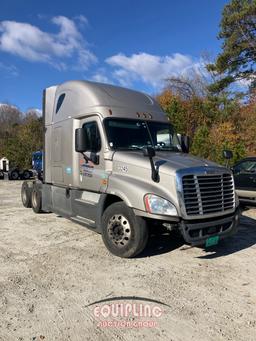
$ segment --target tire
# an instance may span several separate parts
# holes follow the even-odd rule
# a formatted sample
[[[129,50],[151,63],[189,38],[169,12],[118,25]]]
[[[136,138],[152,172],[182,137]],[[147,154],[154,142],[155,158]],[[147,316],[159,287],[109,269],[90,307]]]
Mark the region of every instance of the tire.
[[[9,178],[11,180],[18,180],[19,178],[19,172],[16,170],[15,170],[11,172]]]
[[[148,230],[146,222],[143,218],[135,216],[131,208],[127,206],[122,202],[118,202],[111,205],[107,208],[103,214],[102,219],[102,238],[105,245],[108,250],[113,254],[117,256],[125,258],[129,258],[134,257],[144,250],[148,240]]]
[[[41,213],[43,212],[42,207],[42,196],[40,188],[34,184],[32,189],[31,198],[31,202],[32,208],[35,213]]]
[[[22,177],[25,181],[26,180],[30,179],[31,176],[29,171],[28,170],[24,170],[23,175],[22,173]]]
[[[37,176],[38,180],[43,181],[43,175],[42,171],[39,171],[37,174]]]
[[[32,208],[31,203],[32,187],[29,186],[27,182],[23,182],[21,189],[21,199],[24,207],[28,208]]]

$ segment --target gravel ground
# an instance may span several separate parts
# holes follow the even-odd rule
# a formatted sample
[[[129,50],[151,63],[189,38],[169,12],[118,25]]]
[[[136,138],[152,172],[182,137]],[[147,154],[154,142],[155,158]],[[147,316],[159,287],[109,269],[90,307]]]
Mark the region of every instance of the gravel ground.
[[[217,246],[207,250],[186,245],[175,235],[152,236],[146,251],[137,259],[121,259],[110,255],[104,246],[100,235],[55,214],[34,214],[32,210],[23,207],[20,200],[20,182],[0,181],[0,192],[0,337],[0,341],[19,340],[50,340],[97,340],[134,340],[139,338],[143,340],[203,340],[227,340],[256,341],[256,261],[256,210],[251,209],[244,212],[237,235],[223,241]],[[162,314],[153,318],[154,327],[138,327],[135,323],[132,327],[105,327],[99,323],[104,320],[113,321],[113,317],[94,316],[94,308],[115,302],[137,304],[142,303],[161,308]],[[143,301],[142,298],[156,300],[157,303]],[[142,321],[134,315],[130,322]],[[104,303],[93,303],[105,299],[109,300]],[[116,320],[125,321],[120,315]]]

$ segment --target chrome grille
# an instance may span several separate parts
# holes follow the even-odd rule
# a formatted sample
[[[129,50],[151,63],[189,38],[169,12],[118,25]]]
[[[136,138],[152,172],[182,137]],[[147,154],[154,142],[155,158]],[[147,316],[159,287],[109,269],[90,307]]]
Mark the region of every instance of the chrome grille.
[[[235,206],[235,197],[233,180],[232,175],[228,173],[223,174],[191,175],[185,175],[182,177],[183,193],[184,201],[187,215],[202,215],[221,212],[232,210]]]

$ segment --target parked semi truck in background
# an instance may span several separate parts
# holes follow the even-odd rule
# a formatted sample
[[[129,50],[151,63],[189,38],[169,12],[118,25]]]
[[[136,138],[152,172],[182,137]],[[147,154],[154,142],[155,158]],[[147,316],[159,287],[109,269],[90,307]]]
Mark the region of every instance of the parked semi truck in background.
[[[28,169],[23,169],[19,167],[13,167],[9,170],[8,175],[9,180],[17,180],[22,179],[26,180],[31,178],[32,176],[33,178],[33,174],[32,170]]]
[[[42,151],[37,151],[32,153],[32,169],[36,171],[37,173],[41,173],[42,171],[43,166],[42,155],[43,155]]]
[[[187,242],[193,245],[212,245],[235,232],[239,221],[238,201],[235,194],[233,176],[230,170],[212,162],[189,155],[189,139],[184,136],[178,137],[163,111],[154,99],[142,93],[110,85],[83,81],[70,81],[60,85],[47,88],[44,92],[43,107],[44,130],[43,175],[42,181],[27,181],[23,183],[21,192],[22,202],[27,207],[32,207],[35,212],[52,212],[70,219],[102,234],[103,241],[110,252],[120,257],[134,257],[144,249],[148,239],[148,225],[154,225],[156,229],[162,226],[179,231]]]
[[[37,175],[40,179],[42,175],[42,151],[37,151],[32,153],[32,169],[25,169],[18,167],[14,167],[9,170],[8,174],[9,180],[15,180],[22,179],[26,180],[31,178],[33,177],[37,177]]]

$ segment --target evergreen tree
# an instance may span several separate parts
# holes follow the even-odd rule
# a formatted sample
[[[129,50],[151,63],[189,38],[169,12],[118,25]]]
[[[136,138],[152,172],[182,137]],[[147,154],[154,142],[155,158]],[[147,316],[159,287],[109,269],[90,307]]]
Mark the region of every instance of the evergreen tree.
[[[222,51],[217,58],[215,64],[208,64],[207,68],[209,71],[213,71],[224,76],[214,83],[209,86],[210,91],[217,93],[221,91],[237,80],[247,81],[251,84],[251,88],[256,87],[256,0],[231,0],[231,2],[224,7],[220,26],[221,28],[218,38],[223,39]]]

